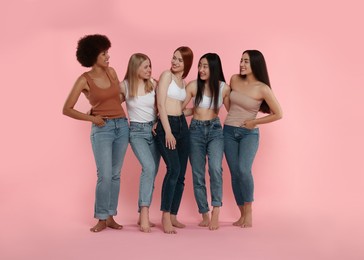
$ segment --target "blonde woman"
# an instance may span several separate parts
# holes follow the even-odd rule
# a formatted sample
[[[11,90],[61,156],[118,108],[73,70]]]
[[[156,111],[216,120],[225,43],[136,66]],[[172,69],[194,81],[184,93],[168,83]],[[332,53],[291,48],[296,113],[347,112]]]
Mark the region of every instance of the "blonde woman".
[[[135,53],[130,57],[126,74],[123,81],[120,85],[122,96],[125,97],[130,124],[129,133],[129,141],[134,153],[142,167],[142,171],[140,176],[139,195],[138,205],[140,214],[139,223],[141,232],[151,232],[151,223],[149,219],[149,208],[151,204],[155,178],[157,174],[159,165],[160,157],[159,151],[156,145],[154,137],[152,133],[157,117],[155,90],[157,82],[151,76],[152,68],[150,59],[147,55],[140,53]]]

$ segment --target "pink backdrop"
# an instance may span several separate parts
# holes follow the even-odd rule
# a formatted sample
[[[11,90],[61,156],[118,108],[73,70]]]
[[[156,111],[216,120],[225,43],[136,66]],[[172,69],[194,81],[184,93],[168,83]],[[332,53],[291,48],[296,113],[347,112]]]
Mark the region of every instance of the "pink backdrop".
[[[1,48],[2,52],[0,62],[2,99],[0,103],[1,119],[0,210],[1,214],[0,259],[99,259],[105,257],[168,259],[363,259],[363,154],[363,117],[358,109],[364,98],[363,81],[363,7],[360,0],[349,0],[341,4],[330,1],[252,1],[230,0],[220,2],[187,0],[176,2],[163,0],[145,1],[112,1],[80,0],[76,1],[14,0],[0,3]],[[110,65],[118,72],[119,78],[123,78],[129,56],[136,51],[148,54],[152,60],[154,78],[169,67],[172,52],[177,46],[188,45],[193,49],[196,58],[187,81],[197,76],[197,59],[206,52],[215,52],[220,55],[227,80],[238,71],[240,56],[244,49],[259,49],[265,54],[273,89],[284,111],[284,119],[261,127],[261,143],[254,167],[256,188],[254,214],[254,227],[248,230],[231,227],[238,214],[232,194],[228,169],[224,160],[224,203],[221,214],[221,228],[215,233],[196,227],[199,218],[192,191],[190,166],[187,173],[186,186],[179,218],[189,226],[174,236],[164,235],[158,225],[150,235],[139,232],[135,224],[137,217],[136,208],[140,167],[129,147],[122,173],[118,221],[126,226],[121,232],[108,230],[99,234],[93,234],[87,229],[94,224],[93,213],[94,189],[96,178],[94,161],[89,140],[90,123],[73,120],[62,115],[62,105],[75,80],[84,70],[75,59],[76,43],[81,36],[94,33],[106,34],[112,42]],[[159,224],[160,187],[165,170],[162,162],[157,180],[151,212],[151,220]],[[87,111],[89,107],[83,96],[77,105],[80,110]],[[224,110],[220,118],[226,118]]]

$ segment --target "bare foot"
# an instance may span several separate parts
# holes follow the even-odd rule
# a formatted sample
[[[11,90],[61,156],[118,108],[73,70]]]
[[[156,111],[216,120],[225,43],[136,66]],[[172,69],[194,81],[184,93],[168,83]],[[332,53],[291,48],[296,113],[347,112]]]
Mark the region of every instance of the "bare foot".
[[[164,233],[171,234],[175,234],[177,233],[172,224],[171,220],[171,216],[169,212],[163,212],[162,217],[162,224]]]
[[[101,231],[105,229],[106,227],[106,220],[99,220],[97,224],[94,227],[90,228],[91,233],[92,232],[95,232],[96,233]]]
[[[244,206],[239,206],[239,208],[241,215],[239,219],[237,221],[233,222],[234,227],[235,226],[239,226],[241,227],[243,225],[244,221]]]
[[[248,228],[252,227],[252,207],[251,203],[249,204],[244,206],[244,220],[241,226],[243,228]]]
[[[106,226],[110,228],[119,230],[123,228],[123,226],[119,224],[114,220],[112,216],[109,216],[107,220],[106,221]]]
[[[154,227],[157,225],[154,223],[149,221],[149,225],[150,227]],[[139,227],[141,222],[140,221],[140,218],[137,223],[137,224]]]
[[[151,231],[151,229],[149,223],[149,211],[148,207],[141,207],[140,218],[140,231],[147,233],[150,233]]]
[[[171,222],[174,227],[180,228],[184,228],[187,226],[177,220],[177,216],[175,215],[170,214],[170,216]]]
[[[207,213],[203,213],[202,216],[203,220],[202,218],[202,221],[197,225],[203,227],[208,227],[210,223],[210,219],[208,211]]]
[[[233,225],[236,226],[242,226],[244,222],[244,217],[240,217],[237,221],[233,222]]]
[[[219,216],[220,208],[218,207],[214,207],[212,211],[211,221],[209,225],[209,229],[212,230],[217,230],[219,227]]]

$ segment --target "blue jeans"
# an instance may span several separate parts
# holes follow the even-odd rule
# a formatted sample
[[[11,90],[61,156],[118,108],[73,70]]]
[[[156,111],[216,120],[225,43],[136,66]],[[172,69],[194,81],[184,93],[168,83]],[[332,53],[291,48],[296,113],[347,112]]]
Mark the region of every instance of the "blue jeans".
[[[231,175],[232,187],[234,195],[237,205],[243,206],[245,202],[253,202],[254,185],[252,173],[252,166],[259,144],[259,129],[257,128],[250,130],[246,128],[229,126],[230,125],[225,125],[223,130],[224,136],[224,145],[225,155]]]
[[[222,186],[223,182],[222,177],[222,162],[224,150],[224,139],[222,127],[218,117],[211,120],[203,121],[192,119],[189,130],[190,132],[190,160],[192,168],[194,193],[197,204],[198,205],[199,213],[207,213],[209,209],[206,190],[205,177],[206,155],[208,158],[208,170],[210,177],[211,206],[218,207],[222,206]]]
[[[159,119],[156,131],[156,139],[160,153],[166,165],[167,171],[163,181],[161,203],[161,211],[169,212],[175,216],[178,212],[184,188],[184,183],[189,151],[189,134],[188,127],[184,114],[180,116],[168,116],[169,123],[173,134],[176,140],[176,149],[172,150],[165,146],[165,132],[161,122]]]
[[[117,214],[117,209],[120,186],[120,173],[126,151],[128,144],[129,130],[127,118],[119,118],[115,119],[109,119],[105,120],[105,126],[99,127],[92,123],[91,133],[90,137],[97,169],[97,179],[95,204],[94,217],[101,220],[106,220],[109,216],[113,216]]]
[[[142,166],[142,170],[140,178],[139,192],[139,196],[138,203],[139,208],[145,206],[149,207],[151,203],[152,199],[152,195],[154,188],[154,182],[158,171],[160,159],[160,154],[156,144],[155,139],[152,134],[153,122],[142,123],[134,122],[130,122],[130,126],[129,141],[131,145],[133,151]]]

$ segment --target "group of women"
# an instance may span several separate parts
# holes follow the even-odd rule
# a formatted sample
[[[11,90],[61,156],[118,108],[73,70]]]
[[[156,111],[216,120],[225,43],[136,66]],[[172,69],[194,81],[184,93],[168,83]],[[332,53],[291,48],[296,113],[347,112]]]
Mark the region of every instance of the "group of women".
[[[254,185],[251,169],[258,146],[259,138],[258,125],[275,121],[282,117],[282,110],[271,89],[267,69],[263,55],[258,50],[248,50],[243,52],[240,62],[240,72],[231,77],[230,84],[226,84],[220,58],[216,53],[208,53],[199,58],[197,79],[186,84],[185,80],[193,64],[193,52],[189,47],[181,46],[174,51],[170,68],[162,73],[158,81],[151,77],[152,69],[151,61],[147,55],[140,53],[133,54],[130,58],[124,79],[120,82],[114,69],[109,66],[109,56],[108,51],[111,46],[109,39],[103,35],[96,34],[83,36],[78,42],[76,57],[82,66],[92,68],[77,79],[63,107],[63,114],[73,118],[92,122],[91,135],[91,142],[97,169],[97,179],[94,217],[99,221],[89,230],[99,232],[106,228],[121,229],[122,225],[118,224],[113,218],[117,213],[117,209],[120,184],[120,173],[127,147],[129,143],[142,168],[140,179],[138,207],[140,212],[138,223],[142,232],[150,232],[154,224],[149,221],[149,208],[151,204],[155,181],[161,156],[166,164],[166,173],[163,180],[161,199],[162,223],[163,231],[168,234],[176,234],[176,228],[186,227],[176,219],[183,194],[186,169],[189,157],[192,169],[194,194],[202,220],[198,225],[214,230],[219,229],[219,214],[222,203],[222,163],[224,152],[231,175],[233,193],[241,215],[234,225],[244,227],[252,227],[252,208]],[[74,108],[81,93],[87,97],[92,107],[89,113],[82,113]],[[210,182],[211,204],[211,217],[207,196],[205,177],[206,157]],[[228,113],[222,127],[218,114],[223,103]],[[129,119],[121,105],[125,100]],[[188,127],[186,116],[193,116]],[[257,117],[259,111],[268,115]],[[193,107],[187,107],[192,99]]]

